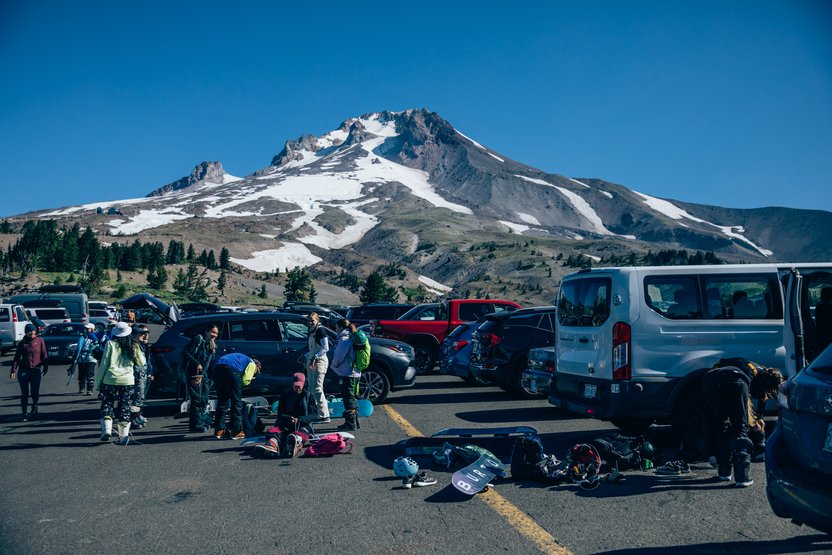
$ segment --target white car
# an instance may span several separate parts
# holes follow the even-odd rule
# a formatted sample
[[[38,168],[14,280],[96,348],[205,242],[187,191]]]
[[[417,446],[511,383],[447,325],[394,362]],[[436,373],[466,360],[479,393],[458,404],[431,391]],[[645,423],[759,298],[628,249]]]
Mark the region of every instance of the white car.
[[[91,308],[89,310],[89,323],[94,324],[99,331],[108,329],[117,323],[116,318],[105,309]]]
[[[19,341],[23,339],[25,326],[29,321],[26,313],[23,307],[18,304],[0,304],[0,349],[4,352],[14,349]]]

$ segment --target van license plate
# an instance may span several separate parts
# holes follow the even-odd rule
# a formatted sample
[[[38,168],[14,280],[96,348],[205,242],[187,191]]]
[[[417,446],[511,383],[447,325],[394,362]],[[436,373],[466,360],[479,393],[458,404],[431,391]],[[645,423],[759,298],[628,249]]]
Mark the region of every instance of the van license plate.
[[[832,452],[832,423],[829,423],[827,429],[825,437],[824,445],[823,446],[823,450],[828,452]]]
[[[593,384],[585,384],[584,389],[584,397],[587,398],[595,398],[597,391],[597,385]]]

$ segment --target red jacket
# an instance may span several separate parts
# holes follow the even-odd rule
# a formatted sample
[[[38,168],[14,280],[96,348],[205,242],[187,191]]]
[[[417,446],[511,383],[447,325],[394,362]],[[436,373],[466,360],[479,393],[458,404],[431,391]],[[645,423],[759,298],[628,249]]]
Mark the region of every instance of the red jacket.
[[[14,359],[12,366],[12,372],[16,372],[19,365],[21,369],[25,370],[42,366],[47,367],[47,351],[45,343],[41,337],[36,337],[31,340],[25,339],[18,344]]]

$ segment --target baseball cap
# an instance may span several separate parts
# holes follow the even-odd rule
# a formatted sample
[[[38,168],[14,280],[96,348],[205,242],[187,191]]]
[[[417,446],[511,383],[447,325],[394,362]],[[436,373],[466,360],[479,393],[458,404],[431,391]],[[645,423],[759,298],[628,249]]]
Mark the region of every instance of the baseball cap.
[[[293,374],[293,387],[303,387],[305,384],[305,375],[302,373],[298,372]]]

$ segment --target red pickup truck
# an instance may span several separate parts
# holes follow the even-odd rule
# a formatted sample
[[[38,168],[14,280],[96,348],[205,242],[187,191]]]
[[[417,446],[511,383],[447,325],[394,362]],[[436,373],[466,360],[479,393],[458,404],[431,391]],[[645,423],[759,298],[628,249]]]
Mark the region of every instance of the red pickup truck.
[[[373,336],[399,340],[414,346],[415,354],[414,364],[419,374],[431,371],[437,362],[440,346],[445,337],[456,327],[464,322],[478,320],[491,313],[503,311],[512,311],[522,308],[516,303],[504,300],[452,299],[437,303],[419,304],[396,320],[379,320],[371,323],[371,332]]]

